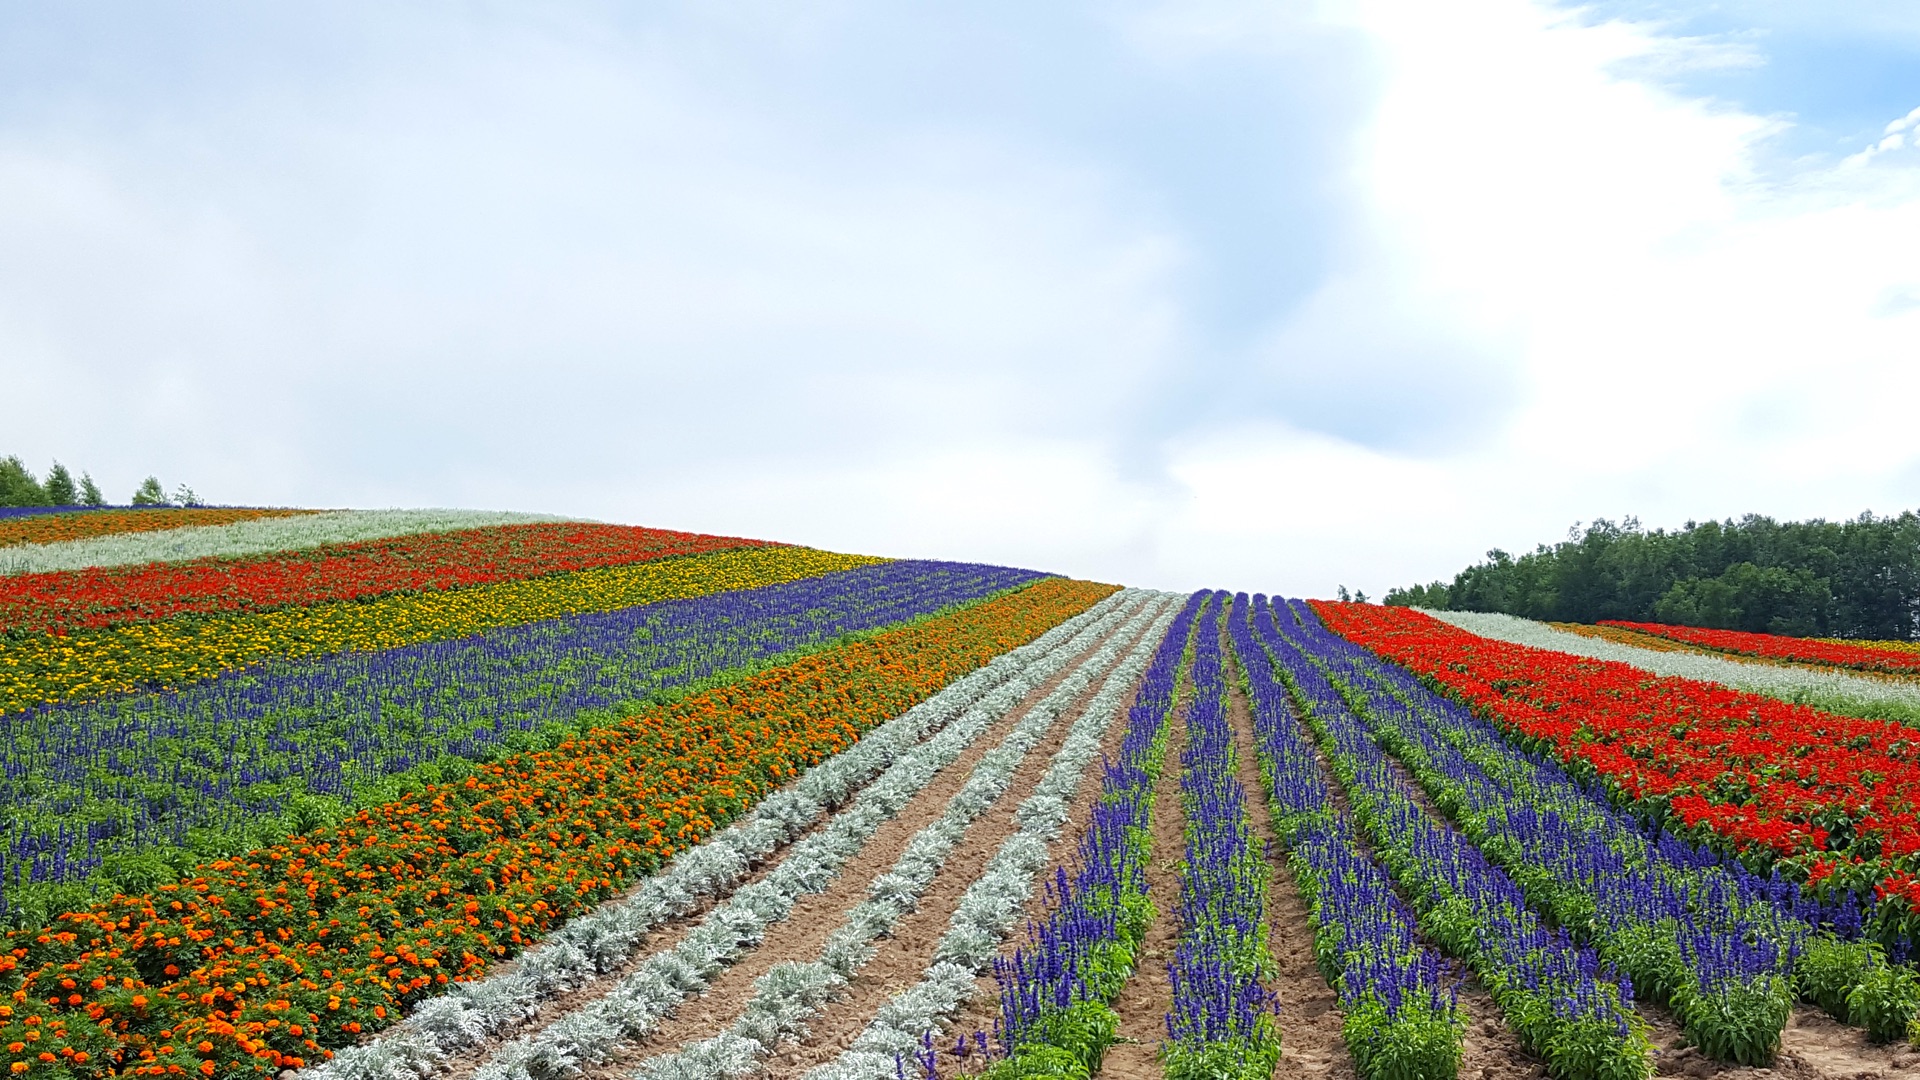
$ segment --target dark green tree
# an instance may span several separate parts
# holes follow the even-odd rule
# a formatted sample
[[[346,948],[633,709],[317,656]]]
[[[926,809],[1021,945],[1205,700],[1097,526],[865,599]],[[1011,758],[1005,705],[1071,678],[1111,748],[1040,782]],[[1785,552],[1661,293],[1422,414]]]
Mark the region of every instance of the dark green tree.
[[[1393,589],[1388,603],[1507,613],[1550,621],[1595,622],[1608,619],[1650,621],[1787,634],[1882,638],[1920,637],[1920,516],[1910,510],[1892,518],[1864,514],[1850,521],[1781,522],[1760,515],[1725,521],[1689,522],[1678,531],[1646,530],[1632,517],[1618,523],[1602,519],[1571,530],[1565,541],[1516,557],[1497,549],[1446,583]]]
[[[51,506],[68,506],[77,505],[78,494],[75,482],[68,470],[56,460],[43,486]]]
[[[49,504],[46,492],[18,456],[10,456],[0,460],[0,507],[21,507],[44,506]]]
[[[88,473],[83,472],[80,482],[80,496],[82,504],[91,507],[97,507],[106,505],[103,494],[97,484]]]
[[[168,505],[168,499],[157,477],[149,476],[138,486],[131,499],[131,505],[147,507]]]

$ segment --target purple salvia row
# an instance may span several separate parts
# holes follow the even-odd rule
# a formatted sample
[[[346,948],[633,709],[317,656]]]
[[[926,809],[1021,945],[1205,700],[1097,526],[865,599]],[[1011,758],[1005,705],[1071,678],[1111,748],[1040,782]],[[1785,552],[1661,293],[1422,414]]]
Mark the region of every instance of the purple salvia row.
[[[1455,1075],[1460,1057],[1465,1022],[1457,1004],[1457,984],[1437,952],[1421,941],[1415,916],[1399,898],[1387,873],[1362,847],[1347,816],[1334,799],[1310,737],[1295,718],[1285,690],[1275,678],[1264,649],[1254,639],[1243,594],[1229,623],[1230,641],[1241,660],[1273,816],[1309,911],[1322,970],[1339,996],[1345,1038],[1361,1077],[1376,1080],[1406,1076],[1438,1077]],[[1256,597],[1251,607],[1258,611],[1264,598]]]
[[[299,792],[350,802],[356,786],[442,760],[486,758],[520,734],[613,710],[788,652],[917,618],[1039,579],[1035,572],[970,564],[899,560],[771,586],[506,627],[452,641],[264,664],[182,690],[134,695],[0,716],[0,802],[14,811],[0,836],[0,889],[86,879],[113,853],[183,846],[194,829],[238,830],[283,814]],[[85,824],[70,824],[77,805],[90,809]]]
[[[1487,852],[1513,874],[1532,900],[1565,924],[1587,927],[1597,948],[1632,974],[1636,988],[1673,1005],[1692,1041],[1711,1056],[1748,1065],[1769,1061],[1790,1013],[1796,977],[1802,992],[1844,1021],[1867,1023],[1878,1037],[1901,1036],[1920,1003],[1920,986],[1898,976],[1879,947],[1859,940],[1864,911],[1850,893],[1815,898],[1774,872],[1763,878],[1730,857],[1696,846],[1615,807],[1595,778],[1576,782],[1555,760],[1514,746],[1488,721],[1420,684],[1409,672],[1329,633],[1306,605],[1296,601],[1277,612],[1290,631],[1363,705],[1362,718],[1451,810]]]
[[[1474,967],[1523,1041],[1546,1059],[1550,1071],[1563,1080],[1643,1080],[1651,1074],[1651,1048],[1644,1023],[1633,1011],[1631,983],[1560,929],[1550,927],[1531,910],[1521,889],[1465,836],[1423,809],[1406,783],[1311,656],[1282,632],[1264,608],[1254,630],[1307,715],[1355,810],[1356,819],[1381,860],[1420,908],[1427,935]]]
[[[1215,592],[1199,620],[1192,669],[1194,692],[1187,717],[1187,743],[1182,754],[1181,790],[1187,821],[1186,859],[1181,869],[1180,914],[1182,933],[1169,969],[1174,1005],[1167,1017],[1166,1071],[1171,1080],[1204,1076],[1269,1076],[1280,1051],[1279,1028],[1273,1016],[1278,1004],[1262,982],[1273,966],[1265,944],[1266,853],[1257,845],[1246,818],[1245,793],[1237,775],[1235,737],[1227,711],[1227,689],[1221,644],[1221,621],[1231,597]]]
[[[1075,852],[1073,874],[1058,866],[1049,885],[1046,918],[1028,928],[1027,943],[1012,956],[995,962],[1001,1007],[995,1033],[1009,1058],[1051,1037],[1050,1021],[1087,1002],[1106,1006],[1132,970],[1115,963],[1114,945],[1123,945],[1129,957],[1145,928],[1147,883],[1145,874],[1155,787],[1164,755],[1166,721],[1172,709],[1181,661],[1203,596],[1195,595],[1172,622],[1147,669],[1130,710],[1118,758],[1103,763],[1102,792]]]

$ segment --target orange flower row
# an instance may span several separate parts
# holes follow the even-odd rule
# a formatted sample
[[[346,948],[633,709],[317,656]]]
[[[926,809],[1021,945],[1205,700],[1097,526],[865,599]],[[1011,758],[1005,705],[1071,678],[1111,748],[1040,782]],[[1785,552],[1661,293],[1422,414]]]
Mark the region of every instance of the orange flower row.
[[[98,510],[36,515],[0,521],[0,547],[22,544],[45,544],[83,539],[112,534],[156,531],[195,526],[223,525],[263,518],[292,516],[319,512],[300,509],[240,508],[152,508],[129,510]]]
[[[13,1072],[36,1076],[250,1074],[300,1066],[398,1019],[405,1007],[457,980],[473,978],[697,841],[790,778],[989,659],[1042,633],[1111,592],[1113,587],[1050,578],[988,602],[823,653],[728,687],[640,711],[550,751],[512,756],[457,784],[428,785],[401,801],[367,809],[340,826],[199,868],[195,877],[142,896],[119,896],[41,927],[0,937],[1,1043],[18,1043]]]

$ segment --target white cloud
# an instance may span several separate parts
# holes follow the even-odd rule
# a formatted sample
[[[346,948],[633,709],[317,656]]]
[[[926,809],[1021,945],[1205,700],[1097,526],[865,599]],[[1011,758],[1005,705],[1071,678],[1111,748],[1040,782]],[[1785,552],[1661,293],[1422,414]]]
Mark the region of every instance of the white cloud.
[[[918,111],[897,106],[919,54],[846,12],[814,22],[672,20],[625,37],[596,23],[469,24],[420,57],[400,52],[297,77],[103,121],[60,108],[0,126],[0,367],[8,448],[91,466],[115,493],[152,468],[221,498],[509,507],[756,534],[866,551],[982,558],[1140,583],[1326,593],[1337,581],[1369,590],[1449,573],[1493,545],[1524,549],[1598,513],[1656,523],[1745,512],[1838,516],[1920,502],[1920,455],[1908,434],[1920,316],[1920,167],[1903,150],[1780,179],[1753,166],[1784,121],[1681,95],[1661,81],[1680,66],[1753,62],[1749,52],[1517,0],[1458,5],[1368,0],[1298,10],[1222,2],[1140,6],[1118,16],[1117,51],[1040,83],[1001,76],[1006,56],[933,57],[1024,103],[1011,114],[951,97]],[[1298,256],[1317,283],[1275,306],[1250,345],[1205,322],[1206,239],[1170,212],[1178,170],[1150,175],[1129,164],[1128,117],[1098,110],[1214,74],[1210,56],[1292,65],[1301,34],[1348,42],[1370,98],[1324,106],[1357,117],[1333,171],[1302,184],[1297,219],[1321,217],[1330,245]],[[1127,95],[1072,97],[1095,79],[1141,81]],[[1196,175],[1243,165],[1225,154],[1185,164]],[[1252,125],[1238,137],[1262,146],[1289,131]],[[1912,140],[1919,111],[1882,134]],[[975,38],[940,32],[941,48],[975,48]]]

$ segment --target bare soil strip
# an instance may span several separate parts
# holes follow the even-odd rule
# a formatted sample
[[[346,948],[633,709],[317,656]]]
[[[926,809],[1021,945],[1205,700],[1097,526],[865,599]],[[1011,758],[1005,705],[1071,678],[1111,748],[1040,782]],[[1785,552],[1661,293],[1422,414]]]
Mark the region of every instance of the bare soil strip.
[[[1902,1041],[1877,1046],[1869,1042],[1864,1029],[1839,1023],[1817,1007],[1798,1004],[1782,1033],[1782,1046],[1771,1068],[1730,1065],[1712,1060],[1686,1044],[1679,1025],[1668,1008],[1641,1002],[1638,1010],[1649,1025],[1655,1050],[1655,1078],[1686,1078],[1690,1080],[1772,1080],[1777,1077],[1798,1080],[1875,1080],[1882,1077],[1912,1076],[1920,1066],[1920,1054]]]
[[[933,779],[900,814],[880,828],[862,856],[853,861],[825,893],[802,898],[780,930],[756,953],[769,953],[814,924],[803,919],[819,919],[811,912],[832,897],[849,890],[860,900],[871,872],[860,869],[876,858],[885,866],[897,859],[908,838],[940,810],[966,780],[977,763],[1032,709],[1104,644],[1104,638],[1089,645],[994,724]],[[605,995],[655,954],[676,947],[727,895],[704,898],[698,910],[674,919],[648,935],[647,944],[619,968],[543,1005],[538,1018],[450,1057],[435,1074],[450,1080],[466,1080],[506,1042],[534,1036],[575,1010]],[[653,1053],[667,1030],[688,1018],[712,1011],[707,1002],[746,972],[746,994],[751,995],[751,981],[778,960],[760,961],[753,957],[718,977],[709,994],[694,998],[652,1037],[638,1044]],[[804,837],[797,837],[764,860],[740,886],[760,881],[777,868],[793,845]],[[624,1075],[638,1059],[624,1053],[592,1074]],[[820,936],[821,940],[836,925],[844,906],[832,908]],[[823,815],[803,836],[830,827],[834,814]],[[857,792],[846,801],[850,805],[859,797]]]
[[[851,859],[825,891],[802,897],[776,931],[746,959],[716,976],[707,991],[689,1000],[645,1039],[624,1045],[605,1061],[584,1071],[589,1080],[611,1080],[628,1076],[646,1059],[727,1029],[754,994],[754,981],[779,963],[816,960],[829,935],[842,924],[847,912],[865,899],[869,882],[897,862],[914,834],[937,819],[972,774],[975,764],[1106,641],[1102,639],[1032,692],[921,791]],[[1065,739],[1072,710],[1064,713],[1024,761],[1004,799],[1029,791],[1044,769],[1045,758]],[[989,822],[1011,821],[1010,811],[996,808],[976,822],[954,857],[956,866],[980,866],[985,857],[969,851],[976,831]],[[971,878],[950,887],[944,874],[922,901],[922,911],[946,890],[949,910]],[[882,970],[889,951],[885,947],[854,981],[855,989]],[[909,916],[895,929],[904,934],[918,916]],[[831,1015],[812,1026],[818,1032]]]
[[[948,860],[950,869],[942,872],[922,896],[915,911],[901,919],[879,945],[878,953],[854,976],[844,995],[808,1024],[809,1034],[805,1039],[785,1044],[766,1064],[766,1075],[774,1080],[789,1080],[839,1056],[866,1028],[889,999],[920,981],[963,895],[1008,837],[1019,829],[1013,813],[1034,790],[1051,765],[1051,759],[1101,685],[1097,680],[1060,715],[1052,732],[1024,759],[1002,799],[970,826]]]
[[[1186,742],[1187,701],[1180,700],[1170,714],[1163,770],[1156,787],[1153,815],[1153,853],[1147,869],[1148,891],[1157,911],[1143,938],[1134,973],[1111,1005],[1119,1016],[1119,1041],[1108,1050],[1097,1077],[1106,1080],[1159,1080],[1165,1073],[1156,1055],[1166,1033],[1165,1020],[1172,1007],[1172,991],[1167,969],[1179,937],[1177,910],[1179,887],[1177,868],[1185,853],[1185,819],[1180,794],[1180,757]],[[1191,682],[1183,675],[1182,690],[1190,694]]]
[[[1025,928],[1043,917],[1049,905],[1045,882],[1051,879],[1055,867],[1065,866],[1070,877],[1076,869],[1066,863],[1076,850],[1104,788],[1104,769],[1095,766],[1088,769],[1077,792],[1061,834],[1049,847],[1054,856],[1052,865],[1035,876],[1031,892],[1022,909],[1021,930],[1011,937],[1001,951],[1001,956],[1011,956],[1025,941]],[[998,983],[989,971],[976,978],[974,996],[945,1026],[947,1037],[946,1048],[951,1049],[953,1038],[964,1036],[971,1042],[974,1032],[982,1032],[991,1037],[999,1014]],[[1140,689],[1137,682],[1121,705],[1118,719],[1104,737],[1101,751],[1106,760],[1117,759],[1127,731],[1126,717]]]
[[[1526,1049],[1515,1032],[1505,1022],[1499,1007],[1474,975],[1457,960],[1452,960],[1454,974],[1459,978],[1458,1001],[1469,1022],[1464,1035],[1459,1073],[1460,1080],[1544,1080],[1546,1074],[1543,1063]],[[1352,815],[1344,788],[1330,769],[1324,753],[1316,745],[1315,754],[1335,804],[1341,814]],[[1415,799],[1428,814],[1436,811],[1409,777]],[[1280,1075],[1286,1075],[1287,1014],[1282,1012],[1283,1054]],[[1303,903],[1299,908],[1302,930],[1311,935]],[[1318,977],[1318,969],[1311,957],[1309,937],[1307,962]],[[1364,839],[1355,839],[1366,851]],[[1334,1020],[1337,1038],[1339,1020]],[[1267,805],[1262,791],[1261,805]],[[1351,1057],[1345,1059],[1350,1070]],[[1297,901],[1298,891],[1291,893]]]
[[[1309,914],[1274,832],[1267,790],[1261,776],[1250,707],[1238,681],[1239,659],[1227,650],[1234,677],[1229,681],[1229,715],[1235,730],[1239,775],[1252,828],[1263,844],[1269,866],[1267,911],[1269,951],[1279,968],[1270,988],[1279,996],[1282,1054],[1274,1076],[1291,1080],[1352,1080],[1357,1074],[1342,1033],[1343,1018],[1338,1009],[1338,997],[1316,964]]]

